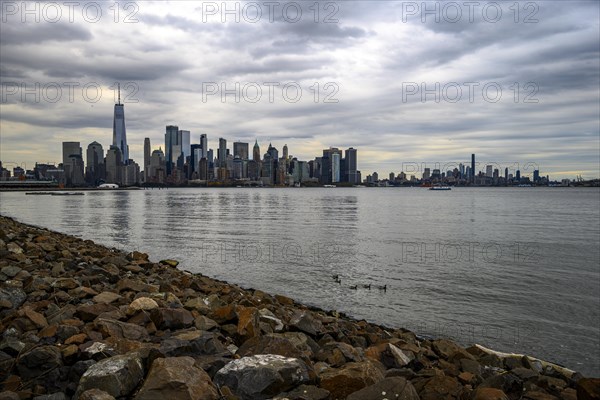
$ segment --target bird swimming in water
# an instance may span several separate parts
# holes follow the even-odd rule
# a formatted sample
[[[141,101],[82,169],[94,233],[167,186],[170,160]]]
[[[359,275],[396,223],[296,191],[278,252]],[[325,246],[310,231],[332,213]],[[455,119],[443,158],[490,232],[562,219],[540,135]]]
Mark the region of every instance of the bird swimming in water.
[[[352,285],[354,286],[350,286],[350,289],[355,290],[357,289],[357,285]]]
[[[371,288],[371,284],[366,284],[362,285],[362,287],[370,290]]]
[[[332,275],[332,278],[335,280],[339,280],[339,274],[335,274],[337,275]]]
[[[379,291],[380,290],[387,291],[387,284],[380,286],[378,286]]]

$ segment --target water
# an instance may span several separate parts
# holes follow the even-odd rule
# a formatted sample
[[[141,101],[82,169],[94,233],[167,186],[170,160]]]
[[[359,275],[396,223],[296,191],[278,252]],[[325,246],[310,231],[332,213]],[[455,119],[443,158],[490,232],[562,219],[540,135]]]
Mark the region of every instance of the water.
[[[289,296],[304,303],[346,312],[354,317],[394,327],[405,327],[424,335],[453,338],[465,345],[476,343],[502,351],[524,353],[552,361],[593,376],[600,376],[600,205],[600,190],[589,188],[457,188],[443,193],[416,188],[256,189],[186,189],[86,192],[84,196],[27,196],[23,193],[0,193],[0,212],[19,220],[127,250],[135,249],[149,253],[153,259],[174,258],[181,261],[181,268],[248,287]],[[338,285],[331,276],[339,274],[342,282]],[[386,292],[375,287],[387,284]],[[371,284],[370,290],[361,286]]]

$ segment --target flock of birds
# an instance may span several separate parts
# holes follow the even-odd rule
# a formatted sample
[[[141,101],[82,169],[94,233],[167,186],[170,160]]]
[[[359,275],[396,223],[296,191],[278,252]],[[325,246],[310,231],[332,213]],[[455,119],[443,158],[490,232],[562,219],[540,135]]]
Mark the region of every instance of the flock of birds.
[[[365,289],[371,290],[372,286],[372,284],[368,283],[370,284],[355,285],[349,286],[349,289],[353,290],[357,290],[360,286],[361,287]],[[379,290],[386,291],[387,291],[387,284],[383,285],[376,285],[373,287]],[[332,275],[333,280],[337,283],[341,285],[341,280],[339,274],[335,274],[337,275]]]

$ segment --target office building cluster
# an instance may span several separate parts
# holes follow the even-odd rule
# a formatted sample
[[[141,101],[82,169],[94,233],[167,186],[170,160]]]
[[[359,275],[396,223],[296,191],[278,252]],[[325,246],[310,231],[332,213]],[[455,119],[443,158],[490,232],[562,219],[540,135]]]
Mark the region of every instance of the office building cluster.
[[[86,147],[85,158],[80,142],[71,141],[62,143],[62,161],[59,165],[36,163],[34,170],[28,171],[18,166],[13,168],[13,177],[18,180],[52,181],[69,187],[96,186],[106,183],[122,186],[151,185],[251,185],[255,186],[286,185],[325,185],[341,183],[358,184],[362,181],[357,166],[357,149],[351,148],[344,151],[334,147],[323,150],[322,156],[309,161],[299,160],[288,153],[288,146],[284,145],[281,152],[270,144],[263,155],[256,139],[251,154],[248,143],[236,141],[230,149],[225,138],[219,138],[216,152],[208,146],[207,134],[200,134],[198,143],[191,143],[191,132],[174,125],[167,125],[164,137],[164,152],[162,146],[153,151],[149,137],[144,139],[144,157],[142,167],[129,157],[129,147],[127,142],[124,105],[120,102],[120,96],[114,107],[112,145],[106,150],[95,140]],[[0,179],[10,180],[10,172],[0,164]]]
[[[149,184],[170,184],[174,185],[211,183],[220,184],[233,183],[255,185],[279,185],[286,186],[306,184],[335,184],[340,183],[357,184],[361,182],[360,171],[357,170],[357,149],[351,148],[344,151],[337,148],[331,148],[323,150],[322,156],[309,161],[302,161],[289,154],[288,146],[284,145],[281,152],[270,143],[263,155],[259,143],[255,141],[250,153],[250,143],[237,141],[229,148],[226,138],[219,138],[216,151],[208,147],[208,138],[206,134],[201,134],[198,143],[190,143],[190,131],[182,130],[177,126],[168,125],[165,132],[164,149],[155,150],[150,153],[151,146],[149,137],[144,140],[144,169],[143,180]]]

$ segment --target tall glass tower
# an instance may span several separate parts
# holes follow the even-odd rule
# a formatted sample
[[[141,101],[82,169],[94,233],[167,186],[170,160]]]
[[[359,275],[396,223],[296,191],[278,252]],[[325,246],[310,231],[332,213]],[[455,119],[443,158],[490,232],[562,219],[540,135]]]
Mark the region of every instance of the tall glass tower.
[[[120,84],[118,87],[118,103],[114,107],[113,132],[113,146],[117,147],[121,150],[122,158],[122,163],[127,165],[129,158],[128,147],[127,143],[125,126],[124,105],[120,101]]]

